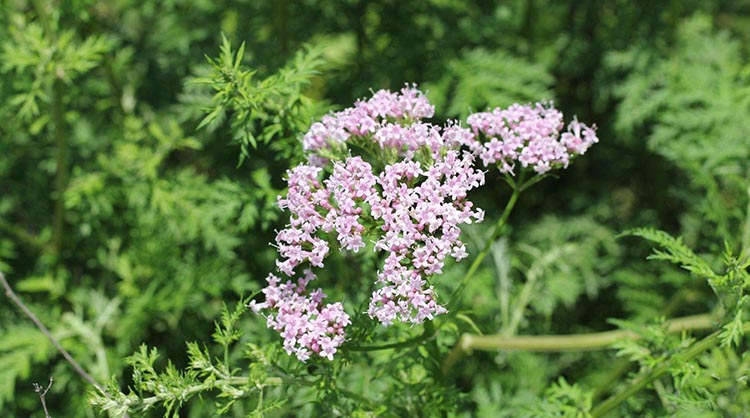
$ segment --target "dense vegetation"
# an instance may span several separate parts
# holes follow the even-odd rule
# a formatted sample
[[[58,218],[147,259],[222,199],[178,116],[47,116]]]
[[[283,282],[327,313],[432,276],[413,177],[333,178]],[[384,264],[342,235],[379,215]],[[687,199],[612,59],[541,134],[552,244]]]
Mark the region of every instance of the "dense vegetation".
[[[337,416],[576,417],[625,416],[750,417],[750,339],[750,1],[511,1],[255,1],[1,0],[0,19],[0,271],[18,295],[100,387],[82,377],[9,297],[0,302],[0,416],[44,417],[43,402],[53,417],[133,416]],[[267,274],[276,270],[275,234],[289,223],[289,214],[279,209],[277,197],[286,193],[287,170],[307,160],[301,139],[315,121],[381,89],[396,91],[415,82],[436,107],[431,121],[438,125],[490,108],[551,99],[567,118],[598,125],[599,144],[517,196],[495,169],[487,169],[487,183],[468,195],[485,212],[485,222],[462,227],[469,258],[447,264],[434,284],[440,302],[458,296],[449,313],[417,325],[398,323],[385,328],[365,316],[367,300],[381,261],[373,251],[341,252],[327,261],[320,285],[352,315],[353,324],[333,360],[315,357],[303,362],[283,350],[281,338],[246,304],[262,300]],[[42,400],[32,383],[45,387],[54,379]],[[495,235],[491,226],[508,221]]]

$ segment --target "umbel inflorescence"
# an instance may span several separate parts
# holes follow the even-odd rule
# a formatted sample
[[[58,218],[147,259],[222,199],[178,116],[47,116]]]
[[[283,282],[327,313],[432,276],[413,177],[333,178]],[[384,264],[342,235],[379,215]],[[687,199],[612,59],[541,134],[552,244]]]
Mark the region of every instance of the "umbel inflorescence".
[[[513,175],[517,165],[541,174],[558,167],[566,167],[572,158],[583,153],[597,140],[594,130],[574,120],[563,134],[563,115],[548,103],[521,105],[470,115],[467,121],[471,129],[454,122],[439,127],[424,120],[433,116],[435,110],[423,93],[408,85],[397,93],[383,90],[345,110],[328,115],[313,125],[302,141],[309,162],[287,171],[288,193],[279,199],[279,206],[290,213],[290,223],[276,237],[278,274],[269,274],[263,302],[250,302],[254,312],[264,312],[269,326],[281,334],[286,351],[304,361],[314,354],[331,360],[345,339],[345,328],[351,321],[341,302],[325,303],[326,296],[320,288],[310,290],[310,283],[316,279],[314,269],[323,268],[326,257],[335,249],[358,252],[372,243],[373,250],[384,254],[384,263],[373,280],[376,284],[366,313],[386,327],[396,321],[417,324],[448,311],[439,302],[431,281],[441,273],[447,256],[459,261],[469,255],[460,237],[460,225],[483,221],[484,212],[468,200],[468,192],[484,184],[484,172],[476,166],[479,159],[485,167],[495,166],[505,175]]]

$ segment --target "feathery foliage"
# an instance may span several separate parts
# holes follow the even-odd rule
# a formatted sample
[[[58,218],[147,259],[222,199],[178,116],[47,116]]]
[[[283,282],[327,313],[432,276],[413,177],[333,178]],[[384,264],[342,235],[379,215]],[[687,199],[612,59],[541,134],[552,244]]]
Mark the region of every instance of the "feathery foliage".
[[[236,417],[338,416],[367,417],[584,417],[623,416],[750,417],[748,333],[750,324],[750,8],[747,1],[582,2],[569,0],[503,3],[433,0],[421,2],[308,0],[225,2],[8,0],[0,8],[0,272],[63,347],[107,392],[100,392],[80,377],[10,299],[0,305],[0,416],[42,416],[43,407],[31,384],[55,379],[44,399],[51,416]],[[417,82],[436,106],[435,124],[489,108],[548,99],[569,114],[597,124],[600,143],[566,169],[523,191],[516,204],[504,180],[487,171],[485,187],[471,191],[470,199],[486,212],[485,223],[464,227],[469,259],[447,264],[434,284],[439,301],[453,300],[447,313],[421,325],[374,326],[365,311],[382,260],[369,240],[359,254],[335,253],[318,279],[331,300],[341,300],[352,317],[351,331],[333,361],[315,358],[303,363],[285,353],[280,338],[245,303],[261,300],[267,274],[275,269],[274,235],[289,222],[276,205],[290,168],[305,160],[301,140],[314,121],[382,88],[395,90]],[[461,346],[482,336],[492,346]],[[507,221],[495,236],[489,229],[500,218]],[[578,349],[551,347],[547,339]]]

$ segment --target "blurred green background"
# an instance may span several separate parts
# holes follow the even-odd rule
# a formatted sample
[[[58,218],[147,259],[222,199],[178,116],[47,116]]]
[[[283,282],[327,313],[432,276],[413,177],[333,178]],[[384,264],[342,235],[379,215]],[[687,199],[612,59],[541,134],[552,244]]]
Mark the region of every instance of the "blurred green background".
[[[268,244],[286,221],[275,206],[286,169],[303,159],[299,138],[316,118],[381,88],[399,89],[406,83],[418,83],[436,106],[435,122],[466,116],[471,111],[551,98],[567,117],[598,125],[601,142],[567,169],[524,194],[510,221],[512,228],[466,293],[464,304],[482,330],[532,334],[577,332],[608,329],[607,318],[644,319],[704,312],[714,307],[707,284],[668,267],[644,262],[646,245],[614,237],[629,227],[652,226],[683,236],[686,243],[716,263],[725,244],[738,249],[746,238],[750,141],[750,1],[529,0],[525,1],[339,1],[93,0],[47,1],[2,0],[0,11],[0,270],[66,347],[102,383],[114,378],[123,389],[130,383],[125,359],[142,343],[157,347],[180,368],[186,366],[185,341],[208,341],[221,307],[261,288],[276,252]],[[612,361],[606,354],[585,358],[573,353],[553,356],[474,354],[448,383],[458,413],[467,416],[518,416],[515,407],[540,400],[546,386],[561,376],[596,387],[597,370]],[[56,379],[47,399],[54,417],[103,416],[87,405],[87,388],[29,321],[6,298],[0,305],[0,416],[11,417],[44,416],[31,383]],[[205,57],[218,57],[223,33],[235,48],[246,43],[243,65],[255,70],[260,92],[250,117],[233,107],[216,107],[214,84],[200,82],[213,73]],[[514,299],[533,267],[543,272],[516,328],[505,330],[503,297]],[[494,220],[502,209],[509,194],[501,181],[492,180],[472,197]],[[279,344],[260,318],[244,317],[245,338],[260,344]],[[287,394],[291,400],[278,415],[322,414],[326,406],[301,407],[312,394]],[[212,416],[212,401],[190,402],[183,416]],[[658,397],[645,397],[632,411],[660,411]],[[385,405],[396,405],[397,391],[381,390]],[[482,228],[467,230],[467,235],[481,248]],[[208,111],[219,109],[209,125],[196,129]],[[448,282],[467,267],[461,264],[446,271]],[[310,71],[282,73],[304,63]],[[315,57],[306,65],[299,50]],[[413,414],[403,404],[394,414]]]

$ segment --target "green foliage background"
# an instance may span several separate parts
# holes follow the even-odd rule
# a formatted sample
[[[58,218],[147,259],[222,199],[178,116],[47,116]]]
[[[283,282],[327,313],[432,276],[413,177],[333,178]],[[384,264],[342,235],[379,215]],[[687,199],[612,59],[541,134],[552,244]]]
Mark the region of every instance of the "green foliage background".
[[[128,395],[134,404],[159,393],[171,401],[148,404],[144,416],[160,416],[182,406],[179,416],[338,416],[587,416],[593,405],[627,385],[631,374],[668,364],[670,373],[621,405],[611,416],[750,416],[748,339],[740,332],[747,307],[747,261],[750,245],[750,1],[738,1],[422,1],[303,1],[0,0],[0,271],[72,355],[98,380]],[[524,193],[510,221],[510,231],[497,242],[458,305],[466,321],[442,329],[433,344],[396,351],[347,353],[339,362],[301,365],[287,357],[261,317],[224,309],[257,292],[274,264],[273,234],[287,222],[275,205],[286,169],[302,160],[300,137],[314,120],[380,88],[396,89],[416,81],[436,105],[438,121],[510,103],[552,99],[567,115],[598,124],[601,142],[569,168]],[[93,407],[89,388],[7,298],[0,305],[0,410],[3,417],[44,416],[32,383],[56,379],[46,398],[52,417],[91,417],[118,413],[114,405],[100,398]],[[651,326],[641,343],[621,346],[618,351],[539,354],[524,352],[474,352],[445,374],[436,365],[464,332],[515,334],[563,334],[611,330],[610,317]],[[667,362],[689,339],[663,333],[653,319],[710,312],[730,319],[722,335],[723,345],[679,366]],[[473,197],[491,220],[499,217],[509,193],[501,181],[492,180]],[[330,270],[327,290],[352,296],[348,309],[360,301],[347,259]],[[372,344],[414,337],[422,330],[399,326],[361,336]],[[638,227],[652,227],[683,238],[679,241],[648,228],[631,231],[663,249],[654,257],[677,265],[645,260],[651,244],[617,235]],[[437,287],[448,296],[468,265],[450,266]],[[181,389],[212,379],[228,384],[199,397],[188,397]],[[474,255],[483,247],[485,227],[466,229]],[[279,375],[304,382],[297,386],[271,385]],[[236,386],[222,375],[251,376]]]

